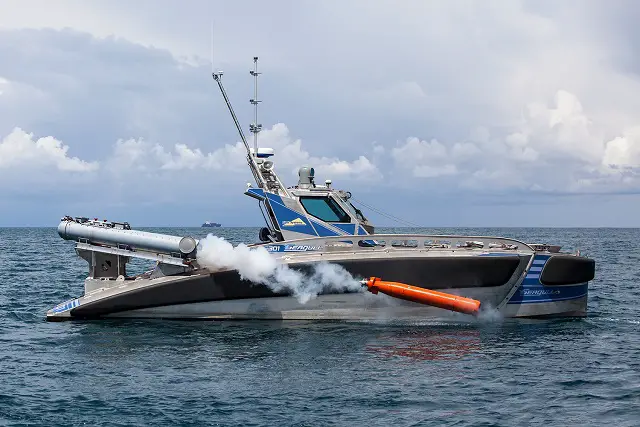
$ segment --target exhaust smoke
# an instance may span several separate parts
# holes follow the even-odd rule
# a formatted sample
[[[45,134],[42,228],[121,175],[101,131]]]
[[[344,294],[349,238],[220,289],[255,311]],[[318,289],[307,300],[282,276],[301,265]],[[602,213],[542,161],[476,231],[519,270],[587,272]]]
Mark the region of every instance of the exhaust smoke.
[[[307,274],[290,268],[286,265],[280,263],[263,247],[251,248],[242,243],[235,246],[223,238],[209,234],[206,238],[200,240],[197,250],[197,260],[200,266],[205,267],[213,271],[232,269],[236,269],[242,279],[266,285],[275,292],[290,291],[303,304],[314,298],[324,290],[343,291],[362,291],[361,281],[357,280],[341,266],[324,262],[313,265]]]

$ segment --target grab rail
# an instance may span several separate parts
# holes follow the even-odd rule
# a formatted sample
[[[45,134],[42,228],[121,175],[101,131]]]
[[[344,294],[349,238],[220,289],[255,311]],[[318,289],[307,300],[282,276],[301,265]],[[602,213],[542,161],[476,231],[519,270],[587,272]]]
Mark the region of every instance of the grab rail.
[[[262,246],[272,252],[300,252],[329,250],[364,251],[394,249],[440,250],[444,249],[457,250],[496,250],[513,251],[522,250],[535,252],[531,246],[521,241],[508,238],[488,236],[440,235],[406,234],[375,234],[373,235],[353,235],[318,237],[312,237],[279,242],[255,245]]]

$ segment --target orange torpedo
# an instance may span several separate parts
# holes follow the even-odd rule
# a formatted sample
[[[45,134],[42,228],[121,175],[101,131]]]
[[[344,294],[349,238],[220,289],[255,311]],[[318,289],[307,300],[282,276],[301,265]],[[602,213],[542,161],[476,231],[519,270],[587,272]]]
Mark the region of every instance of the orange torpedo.
[[[435,291],[419,287],[397,282],[384,281],[376,277],[372,277],[361,282],[371,293],[376,294],[380,292],[393,297],[402,299],[457,312],[474,315],[477,314],[480,308],[480,301],[451,294]]]

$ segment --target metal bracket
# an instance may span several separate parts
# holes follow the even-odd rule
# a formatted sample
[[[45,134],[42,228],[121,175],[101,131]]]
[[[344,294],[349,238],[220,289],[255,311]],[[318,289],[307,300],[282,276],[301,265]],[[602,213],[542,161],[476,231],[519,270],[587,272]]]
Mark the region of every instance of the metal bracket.
[[[93,252],[97,252],[144,259],[156,261],[162,263],[185,267],[192,267],[187,263],[181,258],[163,254],[157,254],[149,252],[134,251],[125,249],[101,246],[98,246],[80,242],[76,242],[76,250],[83,250]]]

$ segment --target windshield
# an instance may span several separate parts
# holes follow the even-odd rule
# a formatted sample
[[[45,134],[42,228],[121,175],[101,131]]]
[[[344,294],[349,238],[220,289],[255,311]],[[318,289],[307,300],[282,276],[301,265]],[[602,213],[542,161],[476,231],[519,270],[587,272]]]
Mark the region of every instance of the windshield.
[[[327,222],[350,222],[350,218],[347,214],[333,198],[327,197],[300,197],[300,202],[308,213],[315,217]]]

